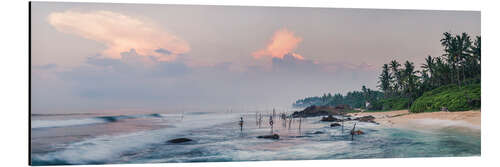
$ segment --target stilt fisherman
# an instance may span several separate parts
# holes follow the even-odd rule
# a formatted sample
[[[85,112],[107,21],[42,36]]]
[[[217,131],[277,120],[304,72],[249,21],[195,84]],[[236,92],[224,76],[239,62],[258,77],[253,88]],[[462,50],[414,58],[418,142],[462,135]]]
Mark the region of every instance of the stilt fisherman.
[[[273,119],[273,115],[270,115],[269,125],[271,126],[271,133],[273,133],[273,123],[274,125]]]
[[[240,117],[239,126],[240,124],[240,131],[242,131],[243,125],[243,121],[244,123],[243,118],[244,117]]]

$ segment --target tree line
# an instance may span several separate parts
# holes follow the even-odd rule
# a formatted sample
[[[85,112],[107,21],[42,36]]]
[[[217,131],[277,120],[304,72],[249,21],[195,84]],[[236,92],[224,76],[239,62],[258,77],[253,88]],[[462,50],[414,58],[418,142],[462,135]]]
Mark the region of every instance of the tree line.
[[[465,32],[460,34],[455,35],[445,31],[440,41],[443,48],[444,54],[437,57],[429,56],[425,58],[425,62],[420,66],[422,70],[416,70],[413,62],[406,61],[402,66],[398,61],[394,60],[382,66],[382,71],[379,77],[378,86],[383,93],[385,98],[394,97],[404,97],[408,98],[408,108],[417,97],[421,96],[424,92],[446,85],[455,84],[460,87],[466,84],[476,83],[480,83],[481,69],[481,37],[477,36],[472,40],[470,36]]]
[[[293,103],[293,107],[304,108],[313,105],[320,106],[322,105],[335,106],[343,104],[347,104],[354,108],[365,108],[366,102],[374,101],[378,101],[384,97],[383,93],[379,91],[370,89],[365,87],[367,86],[362,86],[361,91],[350,91],[345,95],[338,93],[333,95],[330,93],[319,96],[307,97],[303,99],[300,99]]]

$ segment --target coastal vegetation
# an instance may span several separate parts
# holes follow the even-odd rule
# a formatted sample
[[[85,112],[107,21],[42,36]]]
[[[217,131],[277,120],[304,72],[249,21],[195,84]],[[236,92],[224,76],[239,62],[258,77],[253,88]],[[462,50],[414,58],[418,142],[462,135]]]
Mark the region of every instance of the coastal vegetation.
[[[446,106],[446,110],[451,111],[462,111],[476,109],[480,109],[481,89],[480,84],[470,84],[472,85],[467,85],[460,88],[456,85],[449,85],[445,86],[426,92],[420,97],[411,105],[410,111],[416,113],[420,112],[437,111],[442,110],[442,106]]]
[[[331,93],[325,94],[321,96],[307,97],[303,99],[300,99],[293,103],[293,107],[300,108],[305,108],[312,105],[319,106],[335,106],[339,105],[346,104],[354,108],[365,108],[365,101],[377,101],[381,100],[384,96],[382,92],[370,89],[363,86],[361,91],[350,91],[345,95],[338,93],[331,95]]]
[[[395,110],[408,109],[412,112],[424,112],[444,110],[453,111],[460,111],[480,108],[481,100],[480,96],[481,70],[481,37],[477,36],[473,39],[467,33],[455,34],[445,32],[440,42],[443,48],[443,54],[435,57],[427,56],[424,63],[417,69],[415,63],[408,61],[401,63],[396,60],[394,60],[382,65],[382,71],[378,78],[378,83],[377,87],[381,90],[372,90],[363,86],[361,91],[354,91],[348,92],[345,96],[338,93],[333,96],[329,93],[319,97],[309,97],[298,100],[292,105],[295,107],[306,107],[312,105],[325,105],[334,106],[342,104],[346,104],[356,108],[360,108],[377,111],[380,110]]]

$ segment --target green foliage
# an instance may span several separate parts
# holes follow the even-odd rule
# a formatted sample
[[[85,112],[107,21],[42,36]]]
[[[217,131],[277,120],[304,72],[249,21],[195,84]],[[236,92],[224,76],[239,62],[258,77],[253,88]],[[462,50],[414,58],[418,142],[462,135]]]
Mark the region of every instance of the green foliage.
[[[390,85],[391,79],[392,77],[390,72],[389,65],[388,64],[384,64],[382,68],[383,68],[383,70],[379,77],[379,83],[378,87],[384,92],[384,96],[388,96],[391,92],[390,91]]]
[[[467,33],[463,33],[455,35],[445,31],[440,41],[443,48],[444,54],[438,57],[427,56],[424,64],[421,65],[421,71],[416,70],[412,62],[407,61],[401,65],[394,59],[387,65],[382,66],[382,72],[379,77],[380,89],[386,93],[385,99],[371,104],[373,109],[388,110],[406,109],[410,105],[414,112],[435,111],[445,107],[452,111],[463,110],[480,107],[480,94],[474,94],[474,92],[463,91],[464,87],[470,88],[470,85],[480,83],[481,77],[480,65],[481,49],[481,38],[479,35],[473,41]],[[437,97],[421,101],[414,105],[415,100],[420,97],[429,96],[435,93],[447,92]],[[449,84],[456,84],[455,92],[444,91],[450,89],[454,86]],[[390,79],[388,84],[386,83],[388,77],[387,73],[390,69]],[[453,98],[446,101],[446,97]],[[432,100],[438,100],[438,102],[432,102]],[[480,84],[478,88],[480,93]]]
[[[404,97],[392,97],[390,98],[382,99],[380,103],[382,103],[381,111],[382,110],[400,110],[407,109],[408,107],[408,98]]]
[[[410,112],[417,113],[422,112],[426,112],[439,111],[442,107],[446,107],[450,111],[462,111],[480,108],[481,94],[481,88],[480,84],[473,84],[465,86],[460,87],[453,84],[440,87],[436,89],[426,92],[413,103],[410,109]]]

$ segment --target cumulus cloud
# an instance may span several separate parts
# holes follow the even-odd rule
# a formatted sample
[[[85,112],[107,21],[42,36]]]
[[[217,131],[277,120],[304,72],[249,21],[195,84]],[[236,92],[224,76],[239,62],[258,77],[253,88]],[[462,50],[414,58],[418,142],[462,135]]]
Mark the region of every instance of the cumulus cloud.
[[[182,39],[164,30],[153,22],[143,19],[133,17],[119,13],[108,11],[80,12],[68,10],[70,11],[51,13],[48,17],[48,22],[59,31],[80,36],[84,38],[96,41],[104,44],[108,47],[101,54],[106,57],[117,59],[122,58],[122,52],[126,52],[132,49],[139,55],[156,57],[160,61],[172,61],[176,59],[178,55],[183,54],[191,50],[188,43]]]
[[[301,60],[305,58],[298,54],[293,52],[296,49],[298,45],[302,40],[302,38],[295,35],[294,32],[288,30],[288,29],[284,28],[275,32],[265,49],[259,50],[253,53],[252,56],[257,59],[259,59],[265,57],[278,58],[283,59],[285,55],[289,54],[294,57]]]

